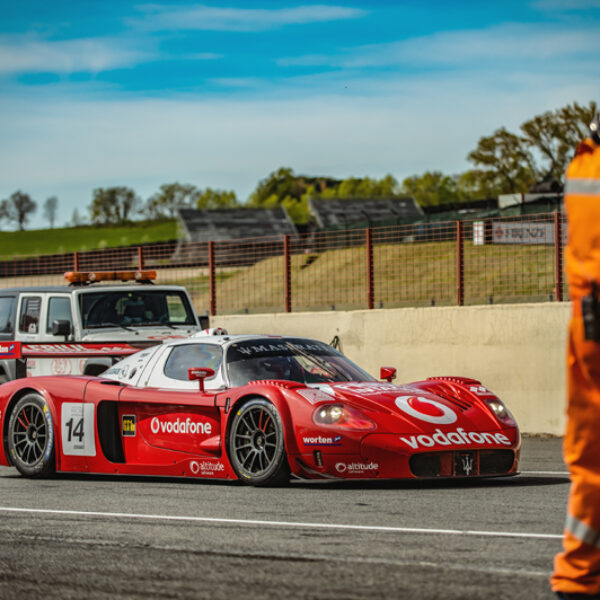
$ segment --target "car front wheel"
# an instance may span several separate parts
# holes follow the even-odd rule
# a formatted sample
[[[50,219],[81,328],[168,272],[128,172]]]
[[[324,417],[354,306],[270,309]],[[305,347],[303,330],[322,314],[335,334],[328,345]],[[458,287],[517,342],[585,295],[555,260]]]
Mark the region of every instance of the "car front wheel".
[[[231,425],[228,442],[229,455],[232,466],[241,481],[250,485],[274,485],[288,482],[290,473],[285,452],[283,426],[279,413],[271,403],[263,399],[256,398],[248,401],[238,408]]]
[[[29,393],[18,401],[11,413],[8,426],[8,448],[10,457],[13,464],[23,475],[31,477],[40,477],[52,474],[55,470],[54,451],[54,433],[52,419],[48,406],[43,398],[39,394]]]

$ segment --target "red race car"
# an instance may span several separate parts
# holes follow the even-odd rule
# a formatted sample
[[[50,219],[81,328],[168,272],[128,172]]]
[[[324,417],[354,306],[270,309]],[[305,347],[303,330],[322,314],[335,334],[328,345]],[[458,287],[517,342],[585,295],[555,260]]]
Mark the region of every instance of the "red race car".
[[[438,377],[405,385],[392,385],[395,368],[381,368],[381,383],[327,344],[311,339],[249,335],[201,335],[150,347],[124,358],[99,376],[49,376],[25,378],[0,385],[0,464],[14,466],[25,476],[42,476],[57,472],[76,472],[233,479],[255,485],[282,483],[294,478],[326,479],[474,478],[515,474],[519,464],[520,436],[516,422],[502,402],[478,381],[461,377]]]

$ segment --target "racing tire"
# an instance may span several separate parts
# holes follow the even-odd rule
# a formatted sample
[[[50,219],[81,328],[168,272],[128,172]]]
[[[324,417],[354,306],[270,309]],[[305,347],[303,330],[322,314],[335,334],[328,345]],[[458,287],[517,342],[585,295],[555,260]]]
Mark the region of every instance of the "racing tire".
[[[40,395],[35,393],[30,393],[20,399],[14,407],[10,415],[7,432],[9,457],[12,463],[22,475],[30,477],[42,477],[52,475],[55,471],[55,438],[51,414],[48,405]]]
[[[282,485],[289,482],[290,471],[286,455],[282,420],[275,406],[266,400],[257,398],[248,401],[239,407],[232,421],[228,439],[228,451],[231,464],[240,481],[247,485],[262,486]]]

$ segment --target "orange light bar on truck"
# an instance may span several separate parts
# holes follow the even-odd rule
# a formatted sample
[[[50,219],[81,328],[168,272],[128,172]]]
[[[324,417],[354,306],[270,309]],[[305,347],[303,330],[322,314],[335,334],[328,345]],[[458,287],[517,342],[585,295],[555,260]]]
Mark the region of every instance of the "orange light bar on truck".
[[[157,275],[155,270],[134,270],[130,271],[101,271],[81,272],[77,271],[67,272],[63,275],[67,281],[72,284],[77,283],[81,284],[105,281],[148,281],[156,279]]]

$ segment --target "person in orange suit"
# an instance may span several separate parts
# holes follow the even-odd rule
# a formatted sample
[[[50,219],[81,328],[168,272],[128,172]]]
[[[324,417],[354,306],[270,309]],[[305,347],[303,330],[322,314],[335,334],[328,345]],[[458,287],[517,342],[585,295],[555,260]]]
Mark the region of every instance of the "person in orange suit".
[[[585,599],[600,599],[600,119],[597,114],[590,127],[592,136],[579,144],[574,158],[567,169],[565,188],[565,205],[569,226],[569,237],[565,252],[567,273],[573,308],[570,322],[567,361],[568,395],[567,428],[564,443],[564,455],[571,474],[571,485],[563,543],[564,551],[556,556],[551,582],[552,588],[559,598],[566,600]]]

